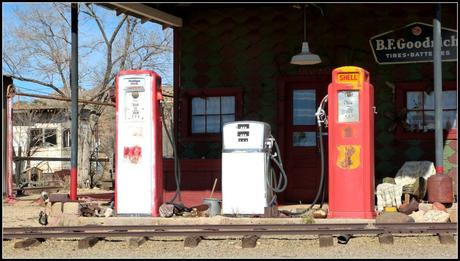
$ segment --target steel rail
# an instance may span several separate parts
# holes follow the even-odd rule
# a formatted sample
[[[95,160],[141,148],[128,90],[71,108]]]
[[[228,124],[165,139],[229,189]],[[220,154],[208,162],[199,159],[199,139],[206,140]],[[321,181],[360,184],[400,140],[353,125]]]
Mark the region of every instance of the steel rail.
[[[377,235],[386,233],[395,234],[426,234],[457,233],[457,223],[416,223],[408,224],[394,223],[388,224],[285,224],[231,225],[174,225],[132,226],[84,226],[62,227],[29,227],[3,228],[3,237],[6,239],[17,238],[69,238],[92,237],[143,237],[166,236],[224,236],[247,235],[328,235],[353,234],[372,234]]]

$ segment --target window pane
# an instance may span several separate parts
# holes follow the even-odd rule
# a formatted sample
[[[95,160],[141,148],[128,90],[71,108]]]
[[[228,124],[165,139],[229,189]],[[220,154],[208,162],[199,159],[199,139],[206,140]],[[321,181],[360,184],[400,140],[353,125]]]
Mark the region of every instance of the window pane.
[[[316,146],[316,132],[293,132],[293,146],[300,147],[307,147]]]
[[[225,123],[229,122],[231,122],[235,121],[235,115],[222,115],[222,127]]]
[[[205,116],[192,116],[192,125],[191,123],[192,129],[192,133],[205,133]]]
[[[63,147],[71,147],[70,132],[69,128],[68,130],[67,128],[65,131],[64,129],[62,136],[63,134]]]
[[[293,90],[293,125],[315,125],[315,116],[314,116],[316,108],[316,95],[315,90]]]
[[[30,132],[30,138],[29,136],[30,142],[30,147],[39,146],[43,145],[42,144],[43,139],[42,130],[43,129],[31,129]]]
[[[443,94],[443,109],[456,109],[457,107],[457,92],[455,91],[444,91]]]
[[[434,130],[435,128],[435,112],[433,111],[425,111],[424,114],[424,130]]]
[[[429,95],[424,92],[424,109],[429,110],[434,110],[435,101],[434,96],[434,91],[432,91]]]
[[[192,115],[204,115],[205,113],[205,99],[197,97],[196,97],[192,99]]]
[[[223,96],[222,98],[221,96],[222,110],[222,114],[233,114],[235,111],[235,97],[233,96]]]
[[[221,124],[220,123],[220,116],[207,116],[207,127],[206,131],[209,133],[219,133],[220,131]]]
[[[423,123],[423,112],[419,111],[411,111],[407,113],[407,117],[406,122],[408,123],[409,127],[411,130],[415,130],[422,129]]]
[[[407,109],[411,110],[412,109],[422,109],[422,102],[423,102],[422,98],[423,92],[407,92]]]
[[[57,140],[56,129],[46,129],[45,132],[45,145],[49,146],[50,145],[57,145]]]
[[[206,114],[220,114],[220,97],[208,97],[206,101]]]
[[[443,114],[443,128],[447,130],[449,130],[453,128],[457,128],[456,124],[457,116],[457,111],[444,111]]]

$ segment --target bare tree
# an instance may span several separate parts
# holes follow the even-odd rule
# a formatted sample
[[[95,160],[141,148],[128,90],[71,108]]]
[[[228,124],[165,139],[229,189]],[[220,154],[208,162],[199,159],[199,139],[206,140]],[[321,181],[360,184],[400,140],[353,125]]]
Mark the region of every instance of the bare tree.
[[[171,65],[170,61],[172,34],[167,32],[163,38],[151,30],[146,30],[139,19],[122,14],[118,17],[95,4],[80,4],[79,21],[79,96],[83,99],[99,101],[110,101],[110,93],[114,86],[114,79],[119,71],[125,69],[146,69],[155,70],[161,74],[165,72],[163,68]],[[28,3],[34,7],[14,12],[18,22],[10,24],[3,31],[2,68],[3,72],[11,75],[15,79],[36,83],[51,89],[54,95],[70,97],[70,62],[71,58],[70,23],[70,3],[44,3],[36,4]],[[80,114],[84,108],[94,112],[89,118],[88,127],[80,126],[79,133],[79,185],[89,174],[90,151],[93,144],[98,144],[100,149],[109,156],[113,156],[114,142],[114,125],[115,111],[111,107],[96,105],[79,105]],[[98,142],[94,142],[95,128],[100,129]]]

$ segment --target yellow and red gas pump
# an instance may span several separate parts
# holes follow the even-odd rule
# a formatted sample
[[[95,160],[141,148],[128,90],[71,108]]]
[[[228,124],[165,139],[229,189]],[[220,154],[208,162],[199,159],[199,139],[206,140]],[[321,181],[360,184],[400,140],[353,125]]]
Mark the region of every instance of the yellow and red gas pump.
[[[345,66],[334,69],[332,73],[332,81],[328,87],[328,114],[329,132],[328,136],[329,160],[329,205],[328,218],[375,218],[374,200],[374,116],[375,112],[373,87],[369,81],[369,73],[364,69],[353,66]]]
[[[120,71],[116,79],[116,151],[115,155],[116,161],[115,186],[115,210],[118,215],[144,215],[159,216],[159,208],[163,201],[162,141],[162,127],[160,115],[160,101],[162,100],[161,79],[159,75],[152,71],[144,70],[131,70],[127,71]]]

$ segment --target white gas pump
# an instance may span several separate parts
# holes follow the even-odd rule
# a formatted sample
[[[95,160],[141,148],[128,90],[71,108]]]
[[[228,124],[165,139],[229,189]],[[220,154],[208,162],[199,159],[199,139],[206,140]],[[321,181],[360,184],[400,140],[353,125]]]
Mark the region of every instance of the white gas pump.
[[[222,214],[264,214],[265,208],[271,206],[276,198],[275,193],[283,191],[287,185],[287,180],[282,165],[281,160],[276,159],[280,157],[279,152],[272,154],[273,144],[279,150],[275,140],[271,135],[269,124],[263,122],[251,121],[238,121],[227,123],[223,126],[222,176]],[[274,180],[273,169],[270,164],[270,158],[277,164],[281,171],[280,179],[277,185],[273,188]]]

